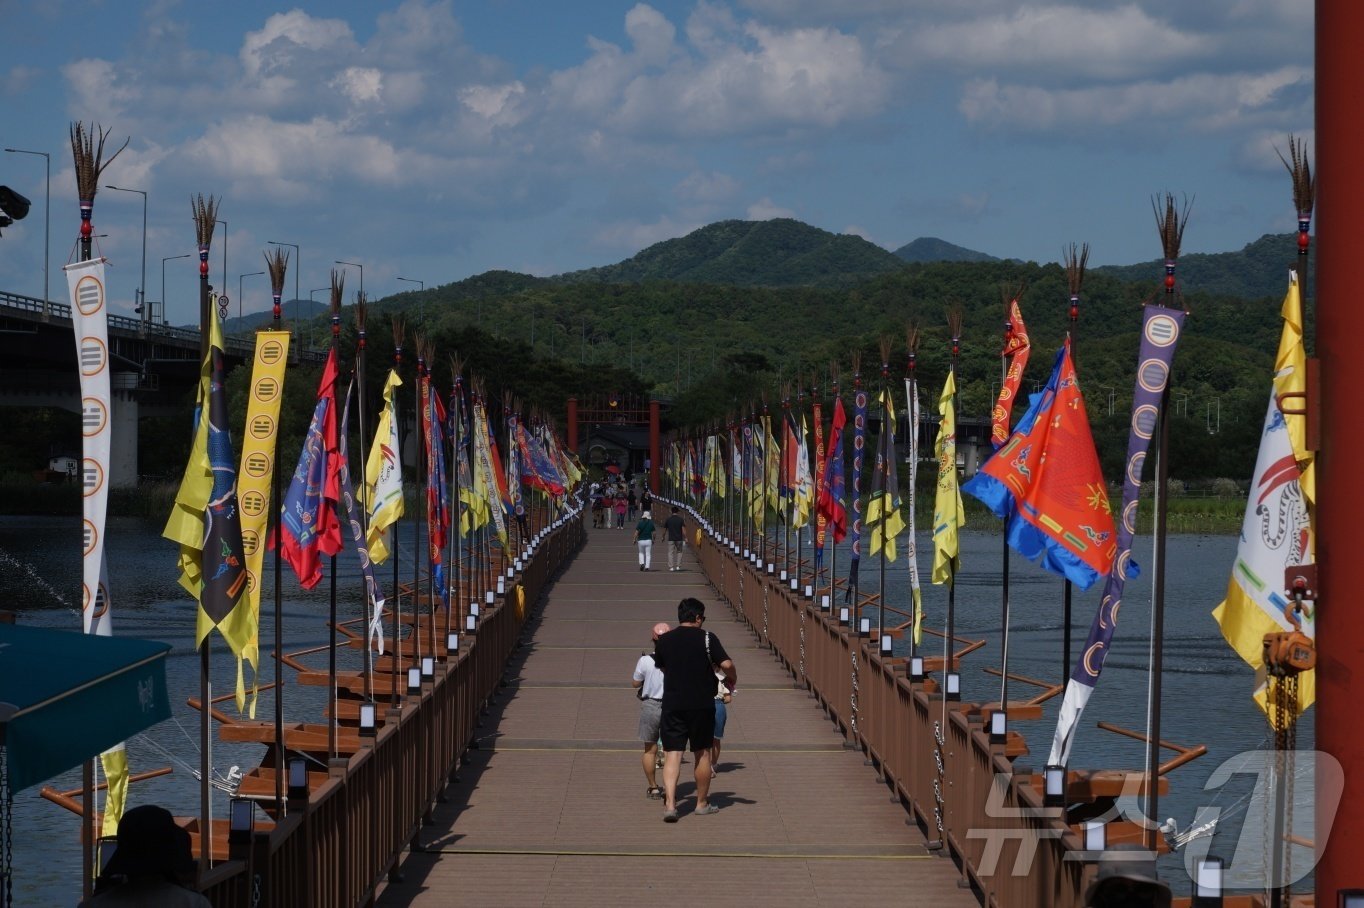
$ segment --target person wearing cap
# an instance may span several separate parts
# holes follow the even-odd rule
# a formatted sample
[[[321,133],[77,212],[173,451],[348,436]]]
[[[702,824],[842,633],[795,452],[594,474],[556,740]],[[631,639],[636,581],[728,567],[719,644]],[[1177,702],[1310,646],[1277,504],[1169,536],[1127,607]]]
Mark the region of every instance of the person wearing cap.
[[[639,571],[651,571],[652,545],[656,527],[652,520],[650,511],[644,510],[636,526],[636,537],[639,567]]]
[[[664,791],[657,783],[657,751],[660,731],[664,685],[663,673],[657,666],[653,651],[641,655],[634,670],[632,684],[641,702],[638,729],[639,740],[643,743],[642,765],[647,782],[646,797],[653,799],[663,798]],[[660,637],[672,629],[667,622],[659,622],[652,627],[652,640],[655,645]]]
[[[1096,877],[1086,890],[1084,904],[1089,908],[1171,908],[1172,896],[1169,886],[1158,878],[1156,858],[1153,853],[1135,844],[1123,843],[1105,851],[1099,861]]]
[[[159,906],[163,908],[211,908],[211,904],[204,896],[184,885],[194,877],[195,863],[191,851],[189,834],[177,824],[170,812],[156,805],[143,805],[127,811],[119,821],[115,850],[96,881],[93,896],[81,903],[80,908],[118,908],[122,906]]]

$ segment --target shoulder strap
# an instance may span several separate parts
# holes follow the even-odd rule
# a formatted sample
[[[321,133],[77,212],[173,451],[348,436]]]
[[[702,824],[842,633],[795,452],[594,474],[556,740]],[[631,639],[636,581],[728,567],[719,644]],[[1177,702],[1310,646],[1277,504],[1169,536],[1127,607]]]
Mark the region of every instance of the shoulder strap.
[[[710,659],[709,632],[705,630],[704,634],[704,638],[705,648],[708,659]]]

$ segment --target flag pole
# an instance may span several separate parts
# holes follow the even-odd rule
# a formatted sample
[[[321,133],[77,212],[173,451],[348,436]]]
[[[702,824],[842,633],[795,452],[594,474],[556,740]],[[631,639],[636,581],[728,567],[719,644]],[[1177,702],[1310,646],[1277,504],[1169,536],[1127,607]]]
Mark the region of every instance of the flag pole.
[[[1077,249],[1073,242],[1064,255],[1070,296],[1069,319],[1072,342],[1072,359],[1074,360],[1074,339],[1077,335],[1080,295],[1090,246],[1086,243]],[[1062,684],[1066,683],[1071,666],[1073,583],[1068,577],[1063,583],[1063,651]]]
[[[853,629],[860,628],[859,570],[861,549],[862,512],[861,495],[861,474],[865,444],[866,398],[860,370],[861,358],[860,352],[854,352],[852,359],[854,375],[853,466],[853,478],[849,506],[852,513],[852,536],[848,584],[845,590],[845,601],[850,601],[852,605]]]
[[[1002,558],[1001,573],[1001,657],[1000,710],[1005,713],[1007,728],[1007,703],[1010,614],[1010,550],[1008,542],[1010,517],[1006,515],[1002,520],[1001,549]],[[1004,346],[1000,361],[1001,367],[1001,398],[1007,391],[1007,382],[1009,367],[1009,343],[1012,333],[1009,318],[1009,300],[1005,299]],[[996,401],[996,408],[1003,409],[1003,417],[1007,426],[1013,401],[1013,395],[1005,402]],[[1069,581],[1066,581],[1065,595],[1067,615],[1069,611],[1070,593]],[[996,451],[1005,442],[992,434],[993,447]]]
[[[209,705],[211,701],[210,656],[211,635],[206,634],[199,648],[200,688],[200,751],[201,755],[200,784],[200,853],[198,859],[200,878],[211,868],[211,848],[212,814],[210,779],[211,775],[211,721]],[[199,261],[200,361],[205,362],[209,356],[211,312],[208,279],[209,272],[208,257],[216,220],[217,199],[200,197],[192,201],[192,212],[196,225]],[[198,419],[206,419],[208,401],[202,401]],[[82,243],[86,242],[82,223]]]
[[[356,363],[355,367],[357,402],[358,431],[362,454],[365,450],[366,428],[365,410],[366,388],[365,372],[367,339],[366,324],[367,300],[362,290],[357,295],[355,306],[355,315],[357,334]],[[370,624],[373,607],[371,592],[368,585],[362,582],[364,589],[362,613],[362,622],[365,632],[363,652],[364,693],[365,703],[374,704],[374,666],[370,636]],[[361,491],[364,505],[360,508],[362,525],[362,541],[367,539],[372,503],[366,493],[362,460]]]
[[[1156,850],[1159,819],[1159,799],[1158,784],[1163,658],[1165,547],[1167,534],[1169,426],[1169,383],[1163,390],[1160,408],[1159,439],[1156,451],[1156,475],[1151,634],[1150,683],[1148,691],[1147,792],[1147,813],[1149,820],[1142,839],[1147,848]],[[1175,270],[1188,210],[1187,203],[1181,216],[1172,194],[1167,193],[1164,198],[1164,212],[1153,199],[1153,207],[1165,257],[1164,298],[1159,305],[1168,309],[1181,308],[1176,292]]]
[[[334,553],[329,559],[329,618],[328,657],[329,675],[328,698],[330,716],[328,724],[328,744],[329,756],[332,760],[339,756],[339,722],[336,714],[338,702],[336,633],[338,622],[337,597],[337,557]],[[343,296],[344,274],[333,269],[330,295],[331,351],[337,363],[332,385],[332,408],[341,399],[339,393],[339,357],[340,311]],[[341,501],[336,501],[331,504],[337,511],[337,519],[341,522]],[[333,413],[333,424],[335,431],[340,432],[339,415]]]
[[[836,580],[837,544],[836,533],[834,533],[835,538],[831,540],[826,538],[826,545],[829,551],[829,600],[831,613],[836,610]],[[831,417],[835,415],[840,396],[838,368],[836,363],[831,363]],[[840,443],[838,450],[841,459],[842,447]],[[832,449],[828,456],[834,456]],[[834,493],[831,487],[831,495]]]
[[[285,816],[285,771],[287,767],[287,751],[284,740],[283,719],[283,666],[282,573],[281,536],[282,528],[281,475],[278,465],[279,435],[276,431],[272,456],[271,501],[269,536],[275,541],[273,585],[274,609],[273,621],[274,703],[275,807],[277,822]],[[288,265],[288,254],[277,246],[272,257],[268,251],[265,256],[271,281],[273,330],[279,331],[282,323],[282,292]]]
[[[77,182],[79,207],[81,222],[79,234],[79,260],[86,263],[93,258],[93,205],[103,170],[127,147],[129,139],[108,159],[104,160],[104,143],[109,133],[94,123],[88,131],[83,122],[78,121],[70,127],[70,142],[73,154],[73,164]],[[91,894],[96,873],[95,850],[97,846],[94,759],[85,760],[82,766],[82,893],[87,899]],[[88,604],[83,603],[83,608],[95,609],[97,593],[91,591]],[[44,312],[48,311],[49,301],[45,285]],[[94,632],[94,623],[89,622],[90,632]],[[205,335],[200,347],[208,343]]]
[[[879,654],[882,639],[885,629],[884,618],[888,600],[886,588],[886,558],[887,547],[892,541],[888,536],[890,509],[896,506],[889,494],[890,485],[888,471],[896,469],[893,439],[894,411],[889,380],[889,357],[891,342],[889,338],[883,338],[881,342],[882,361],[881,366],[882,385],[885,396],[882,420],[882,443],[878,445],[884,472],[882,478],[881,543],[879,551],[879,567],[878,590],[881,599],[878,605],[877,642],[873,650]]]
[[[919,333],[916,325],[911,324],[907,329],[906,339],[907,349],[906,372],[907,438],[910,456],[909,487],[909,510],[910,514],[908,552],[909,556],[908,573],[910,584],[910,629],[907,668],[909,674],[913,678],[913,667],[918,648],[916,637],[919,627],[919,597],[916,593],[917,579],[917,521],[914,516],[917,504],[918,438],[917,399],[917,349],[919,341]]]
[[[389,555],[392,562],[394,603],[391,625],[392,631],[392,654],[390,662],[391,686],[390,706],[394,710],[401,709],[399,667],[402,652],[401,617],[400,558],[398,552],[399,523],[395,520],[391,527],[392,550]],[[392,367],[395,373],[400,373],[403,358],[404,324],[401,316],[395,315],[392,320],[394,348]],[[396,386],[393,390],[393,417],[398,431],[402,431],[398,408],[398,396]],[[398,461],[397,466],[401,477],[402,466],[400,450],[393,452]]]
[[[458,613],[461,591],[460,576],[463,570],[462,555],[460,548],[463,524],[460,479],[459,399],[462,365],[458,360],[452,357],[450,362],[452,378],[448,415],[451,456],[451,506],[453,513],[449,544],[449,561],[451,597],[446,613],[447,662],[453,656],[448,650],[448,641],[452,626],[452,614]]]
[[[427,468],[426,446],[429,438],[427,426],[429,414],[425,405],[424,380],[426,372],[424,353],[424,338],[414,334],[414,347],[417,357],[414,386],[417,436],[417,469],[421,491],[414,519],[413,579],[412,584],[413,608],[412,617],[413,631],[410,637],[412,641],[412,666],[419,666],[421,653],[421,593],[420,568],[424,550],[421,537],[423,519],[430,520],[428,514],[430,489]]]
[[[955,559],[949,562],[948,599],[946,622],[944,680],[955,671],[955,652],[954,647],[955,625],[955,585],[956,563]],[[960,341],[963,318],[961,307],[955,304],[948,312],[951,348],[950,363],[950,373],[953,380],[952,406],[954,417],[954,433],[959,393],[956,381],[960,351]],[[945,734],[946,697],[944,695],[944,726],[943,733]],[[956,466],[955,461],[947,467],[955,472]],[[955,435],[953,449],[955,452]]]

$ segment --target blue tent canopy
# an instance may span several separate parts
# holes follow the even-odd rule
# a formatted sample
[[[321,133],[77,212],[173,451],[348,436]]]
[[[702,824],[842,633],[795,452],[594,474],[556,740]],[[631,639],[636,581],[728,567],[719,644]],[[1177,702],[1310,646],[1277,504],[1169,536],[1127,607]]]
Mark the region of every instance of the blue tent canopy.
[[[64,772],[171,715],[165,677],[165,660],[170,644],[133,638],[92,636],[81,633],[0,623],[0,743],[7,751],[11,793]]]

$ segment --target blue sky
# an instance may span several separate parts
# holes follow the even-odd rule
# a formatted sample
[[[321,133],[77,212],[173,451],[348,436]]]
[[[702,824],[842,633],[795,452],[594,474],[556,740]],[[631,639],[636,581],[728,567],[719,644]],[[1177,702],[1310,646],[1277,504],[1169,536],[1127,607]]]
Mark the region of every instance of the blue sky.
[[[1274,153],[1292,132],[1313,144],[1312,4],[1306,0],[1038,0],[732,0],[728,2],[333,1],[303,4],[0,0],[0,145],[52,153],[52,290],[57,299],[79,221],[67,133],[72,120],[96,121],[129,145],[100,182],[148,191],[148,297],[160,298],[161,258],[195,250],[188,200],[193,193],[220,195],[227,228],[227,290],[235,296],[241,274],[262,270],[266,239],[302,246],[301,295],[326,285],[334,259],[361,262],[371,298],[412,288],[399,275],[434,286],[498,267],[542,275],[606,264],[717,219],[789,216],[893,249],[919,236],[934,236],[999,256],[1055,262],[1064,243],[1090,242],[1093,264],[1123,264],[1159,257],[1150,197],[1166,190],[1195,197],[1184,251],[1220,252],[1295,226],[1288,178]],[[0,153],[0,179],[35,201],[34,212],[0,238],[0,289],[39,295],[43,284],[43,159]],[[101,189],[93,215],[116,299],[131,307],[142,253],[141,197]],[[168,318],[190,322],[196,267],[187,259],[167,263]],[[268,308],[268,281],[247,277],[244,311]],[[214,283],[221,283],[222,233],[212,254]]]

